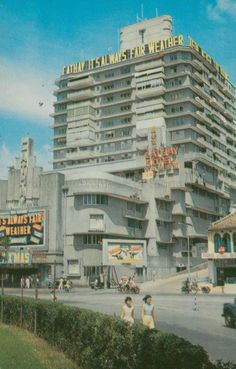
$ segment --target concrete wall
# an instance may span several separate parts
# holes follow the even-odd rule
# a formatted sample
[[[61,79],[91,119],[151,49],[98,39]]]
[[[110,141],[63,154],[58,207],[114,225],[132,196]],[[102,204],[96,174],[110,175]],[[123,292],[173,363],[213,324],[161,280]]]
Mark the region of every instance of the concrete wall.
[[[0,180],[0,209],[4,210],[5,208],[6,210],[7,205],[6,201],[7,197],[8,181],[6,180]]]
[[[62,205],[63,197],[62,188],[64,184],[64,176],[61,174],[52,172],[42,174],[40,178],[41,183],[40,190],[40,198],[39,205],[40,207],[48,209],[48,219],[47,223],[48,229],[48,245],[50,253],[56,253],[63,254],[63,229],[64,229]]]

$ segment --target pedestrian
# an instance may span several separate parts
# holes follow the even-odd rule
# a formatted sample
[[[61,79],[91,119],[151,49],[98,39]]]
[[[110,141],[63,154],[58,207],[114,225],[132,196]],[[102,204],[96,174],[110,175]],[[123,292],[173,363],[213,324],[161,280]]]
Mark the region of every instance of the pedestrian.
[[[36,280],[36,286],[38,289],[40,282],[39,277],[37,275]]]
[[[29,277],[26,277],[26,288],[29,289],[30,287],[30,281]]]
[[[101,288],[104,288],[104,273],[100,273],[100,280]]]
[[[223,277],[222,278],[220,281],[221,291],[223,295],[224,293],[225,281]]]
[[[32,276],[29,276],[29,283],[30,289],[32,287],[33,283],[33,281]]]
[[[152,303],[152,299],[151,295],[146,295],[143,299],[144,303],[142,307],[142,312],[141,312],[143,324],[144,325],[150,329],[154,329],[155,327],[155,322],[154,324],[155,319],[154,312],[154,306]]]
[[[50,292],[51,296],[53,302],[57,302],[57,297],[55,293],[54,295],[54,290],[53,288]]]
[[[70,292],[72,287],[72,285],[69,279],[68,281],[67,279],[65,287],[67,292]]]
[[[123,321],[129,326],[131,327],[134,323],[134,308],[133,304],[132,299],[129,295],[128,297],[126,297],[123,305],[121,309],[121,314],[120,316]]]
[[[59,283],[58,289],[61,291],[63,290],[64,281],[62,277],[61,276]]]
[[[20,282],[21,288],[22,290],[25,286],[25,278],[22,276]]]

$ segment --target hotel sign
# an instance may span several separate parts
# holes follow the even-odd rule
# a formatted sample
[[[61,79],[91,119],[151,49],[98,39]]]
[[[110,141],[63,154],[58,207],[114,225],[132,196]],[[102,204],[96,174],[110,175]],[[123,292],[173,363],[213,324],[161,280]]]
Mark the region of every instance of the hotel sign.
[[[177,161],[176,162],[176,157],[178,153],[178,148],[176,147],[169,147],[165,148],[162,148],[153,150],[145,153],[145,169],[143,177],[144,179],[148,177],[150,178],[152,176],[148,175],[146,177],[145,173],[150,173],[165,171],[175,170],[179,169],[179,165]]]
[[[45,232],[45,210],[40,210],[38,211],[22,211],[15,214],[0,214],[0,245],[4,246],[4,242],[10,246],[44,246]]]
[[[120,51],[91,59],[66,66],[63,69],[63,73],[64,75],[73,73],[77,73],[92,70],[97,68],[114,64],[124,61],[133,59],[139,57],[156,53],[164,50],[171,47],[184,45],[184,38],[182,35],[178,35],[154,42],[150,42],[149,44],[141,45],[137,46],[133,48]]]

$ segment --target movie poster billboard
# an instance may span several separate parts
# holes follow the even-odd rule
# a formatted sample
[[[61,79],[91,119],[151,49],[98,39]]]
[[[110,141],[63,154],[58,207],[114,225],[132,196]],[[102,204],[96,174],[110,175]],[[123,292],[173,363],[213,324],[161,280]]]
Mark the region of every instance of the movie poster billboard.
[[[125,240],[107,239],[103,239],[103,265],[113,265],[130,264],[138,266],[145,266],[147,262],[146,261],[146,241],[142,240]]]
[[[45,210],[39,210],[35,211],[18,211],[15,213],[0,213],[0,245],[15,246],[38,246],[40,247],[45,246]]]

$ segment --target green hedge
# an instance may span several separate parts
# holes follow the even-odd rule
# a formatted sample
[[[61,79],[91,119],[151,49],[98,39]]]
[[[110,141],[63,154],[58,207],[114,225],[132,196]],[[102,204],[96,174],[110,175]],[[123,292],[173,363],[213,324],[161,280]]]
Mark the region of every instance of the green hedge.
[[[35,327],[35,310],[37,315],[37,335],[47,340],[50,344],[55,346],[76,362],[81,369],[236,369],[235,364],[211,364],[208,355],[202,347],[194,345],[187,341],[172,334],[162,333],[155,330],[149,330],[137,323],[130,330],[120,319],[86,310],[47,301],[30,299],[11,296],[0,297],[0,301],[4,298],[4,310],[3,319],[5,323],[17,325],[33,332]]]

